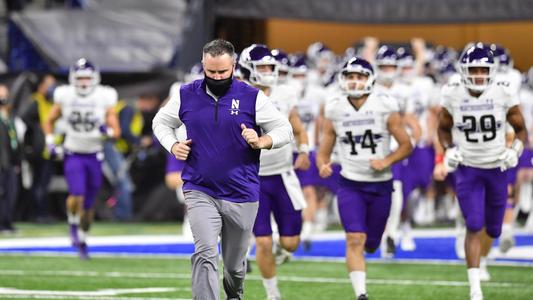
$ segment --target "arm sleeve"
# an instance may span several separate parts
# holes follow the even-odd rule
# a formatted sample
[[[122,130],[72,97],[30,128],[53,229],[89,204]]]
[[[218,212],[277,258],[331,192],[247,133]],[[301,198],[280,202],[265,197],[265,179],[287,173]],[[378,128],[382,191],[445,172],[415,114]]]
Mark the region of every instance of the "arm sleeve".
[[[440,105],[451,113],[453,111],[451,103],[451,99],[449,95],[449,86],[448,88],[445,84],[441,90],[440,101]]]
[[[152,124],[152,128],[155,135],[163,147],[170,153],[172,147],[178,140],[175,133],[175,129],[181,126],[183,124],[179,118],[180,102],[180,93],[175,93],[169,100],[166,105],[160,108],[160,109],[154,118]]]
[[[110,87],[108,91],[108,96],[106,106],[106,108],[110,108],[115,106],[118,100],[118,95],[117,91],[113,88]]]
[[[256,123],[261,127],[264,132],[272,138],[272,149],[281,147],[289,143],[294,139],[293,134],[293,130],[288,119],[279,112],[263,92],[259,92],[256,101]]]
[[[64,87],[62,86],[55,88],[53,95],[53,103],[56,104],[62,105],[64,92]]]

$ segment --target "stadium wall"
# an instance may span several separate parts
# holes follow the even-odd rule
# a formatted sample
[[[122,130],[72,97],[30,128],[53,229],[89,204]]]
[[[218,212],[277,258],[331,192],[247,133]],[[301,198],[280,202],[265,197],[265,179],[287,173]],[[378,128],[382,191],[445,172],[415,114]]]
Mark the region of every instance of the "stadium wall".
[[[384,41],[391,42],[404,42],[413,37],[420,37],[433,44],[440,44],[460,49],[470,41],[480,41],[490,43],[499,43],[510,49],[516,67],[522,71],[526,70],[533,65],[533,58],[530,54],[533,47],[533,40],[529,38],[533,29],[533,21],[528,21],[496,23],[441,24],[385,25],[369,25],[278,19],[273,18],[265,20],[265,41],[271,48],[281,48],[288,52],[304,51],[311,42],[322,41],[337,53],[343,53],[345,49],[362,38],[369,36],[374,36]]]

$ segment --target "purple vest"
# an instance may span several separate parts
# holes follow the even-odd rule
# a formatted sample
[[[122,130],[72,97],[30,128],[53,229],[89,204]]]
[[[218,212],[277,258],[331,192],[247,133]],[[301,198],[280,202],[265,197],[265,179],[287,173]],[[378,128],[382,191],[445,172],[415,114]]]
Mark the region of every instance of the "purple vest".
[[[258,174],[260,150],[253,150],[245,141],[241,134],[240,124],[244,123],[248,128],[253,128],[259,133],[259,128],[255,123],[256,107],[256,102],[258,90],[235,79],[227,93],[216,101],[206,93],[206,86],[203,80],[197,80],[180,88],[181,103],[179,117],[187,129],[187,138],[192,140],[191,150],[182,173],[184,184],[183,190],[197,190],[205,193],[214,198],[237,202],[253,202],[259,200],[259,178]]]

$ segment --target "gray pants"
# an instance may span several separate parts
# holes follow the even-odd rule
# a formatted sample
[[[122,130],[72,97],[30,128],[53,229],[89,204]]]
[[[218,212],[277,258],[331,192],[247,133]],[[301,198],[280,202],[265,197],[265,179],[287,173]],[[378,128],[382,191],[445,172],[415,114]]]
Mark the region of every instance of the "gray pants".
[[[221,249],[224,268],[223,284],[227,299],[243,299],[243,286],[246,270],[246,255],[258,207],[258,202],[248,203],[237,203],[213,198],[204,193],[197,191],[185,191],[185,201],[195,244],[195,252],[191,258],[192,266],[192,292],[194,300],[208,300],[219,299],[220,292],[218,272],[218,237],[221,236]]]

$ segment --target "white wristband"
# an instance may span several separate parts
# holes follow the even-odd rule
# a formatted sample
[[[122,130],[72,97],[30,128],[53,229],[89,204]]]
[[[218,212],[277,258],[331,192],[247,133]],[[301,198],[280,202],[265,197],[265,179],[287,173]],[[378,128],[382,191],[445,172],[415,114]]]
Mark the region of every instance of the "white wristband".
[[[114,133],[114,130],[112,128],[108,127],[107,126],[106,133],[108,137],[113,137]]]
[[[300,144],[298,150],[299,154],[300,153],[308,154],[309,152],[309,145],[307,144]]]
[[[511,149],[515,150],[518,154],[518,157],[520,157],[524,149],[524,145],[522,141],[518,139],[515,139],[512,144],[511,147]]]
[[[47,134],[45,137],[45,141],[46,145],[51,145],[55,143],[55,139],[53,134]]]

